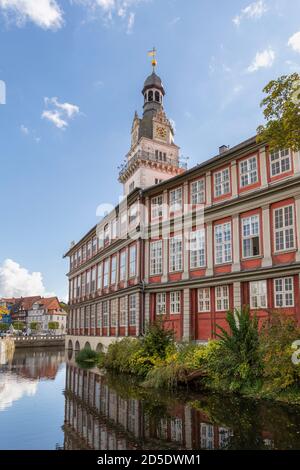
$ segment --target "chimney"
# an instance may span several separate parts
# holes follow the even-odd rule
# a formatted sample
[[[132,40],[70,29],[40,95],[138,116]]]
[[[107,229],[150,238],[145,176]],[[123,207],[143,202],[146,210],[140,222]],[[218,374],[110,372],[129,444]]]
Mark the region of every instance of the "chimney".
[[[229,146],[223,145],[219,147],[219,155],[223,154],[224,153],[229,150]]]

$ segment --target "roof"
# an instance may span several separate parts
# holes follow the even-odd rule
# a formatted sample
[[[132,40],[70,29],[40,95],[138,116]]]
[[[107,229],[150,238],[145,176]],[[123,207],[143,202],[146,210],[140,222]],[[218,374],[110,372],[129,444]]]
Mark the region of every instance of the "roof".
[[[57,310],[61,308],[60,305],[59,301],[57,297],[51,297],[49,298],[43,298],[37,299],[35,303],[37,302],[38,303],[45,309],[50,310]]]
[[[159,88],[165,95],[165,93],[161,78],[154,72],[152,72],[152,74],[148,76],[146,80],[145,79],[144,87],[142,92],[144,95],[145,90],[152,87]]]

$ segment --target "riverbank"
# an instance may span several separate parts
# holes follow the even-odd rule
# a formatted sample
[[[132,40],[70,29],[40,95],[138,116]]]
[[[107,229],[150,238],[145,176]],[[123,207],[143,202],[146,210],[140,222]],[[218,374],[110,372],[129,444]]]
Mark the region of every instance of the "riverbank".
[[[293,343],[300,338],[300,331],[293,319],[275,313],[269,316],[268,321],[259,329],[257,319],[250,316],[249,310],[245,309],[241,311],[227,312],[227,330],[219,329],[218,340],[211,341],[206,345],[199,345],[192,343],[177,344],[173,339],[172,332],[164,330],[159,320],[151,326],[144,337],[140,339],[126,338],[110,345],[106,353],[99,353],[82,351],[77,358],[78,363],[86,366],[97,363],[100,368],[123,374],[130,374],[139,378],[143,387],[161,389],[173,389],[192,384],[202,390],[238,395],[249,398],[273,400],[295,405],[300,405],[300,367],[297,353],[293,347]]]

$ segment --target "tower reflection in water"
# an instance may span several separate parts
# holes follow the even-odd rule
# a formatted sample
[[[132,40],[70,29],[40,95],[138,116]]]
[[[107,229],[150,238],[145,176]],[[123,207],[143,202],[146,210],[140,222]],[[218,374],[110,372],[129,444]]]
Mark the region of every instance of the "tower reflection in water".
[[[205,396],[183,392],[179,395],[157,391],[149,391],[139,387],[129,378],[106,376],[96,368],[85,370],[78,367],[74,362],[69,360],[67,364],[65,399],[65,449],[125,450],[140,449],[233,449],[300,448],[300,438],[296,431],[300,424],[300,416],[284,408],[242,400],[211,395]]]

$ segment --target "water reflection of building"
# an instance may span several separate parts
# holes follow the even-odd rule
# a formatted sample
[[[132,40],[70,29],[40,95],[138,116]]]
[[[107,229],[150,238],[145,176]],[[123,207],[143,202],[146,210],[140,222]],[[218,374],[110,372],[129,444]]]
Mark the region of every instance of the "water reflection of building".
[[[65,437],[65,449],[125,450],[134,449],[218,449],[224,447],[233,433],[230,429],[210,423],[208,416],[204,412],[197,410],[182,402],[172,400],[171,404],[166,406],[165,410],[149,410],[149,401],[132,398],[125,398],[120,395],[107,383],[107,379],[98,370],[83,370],[71,364],[67,364],[66,387],[65,423],[64,427]]]
[[[60,366],[65,360],[65,350],[52,350],[47,348],[45,349],[17,350],[15,352],[13,363],[13,370],[20,376],[32,379],[41,379],[54,380]]]

